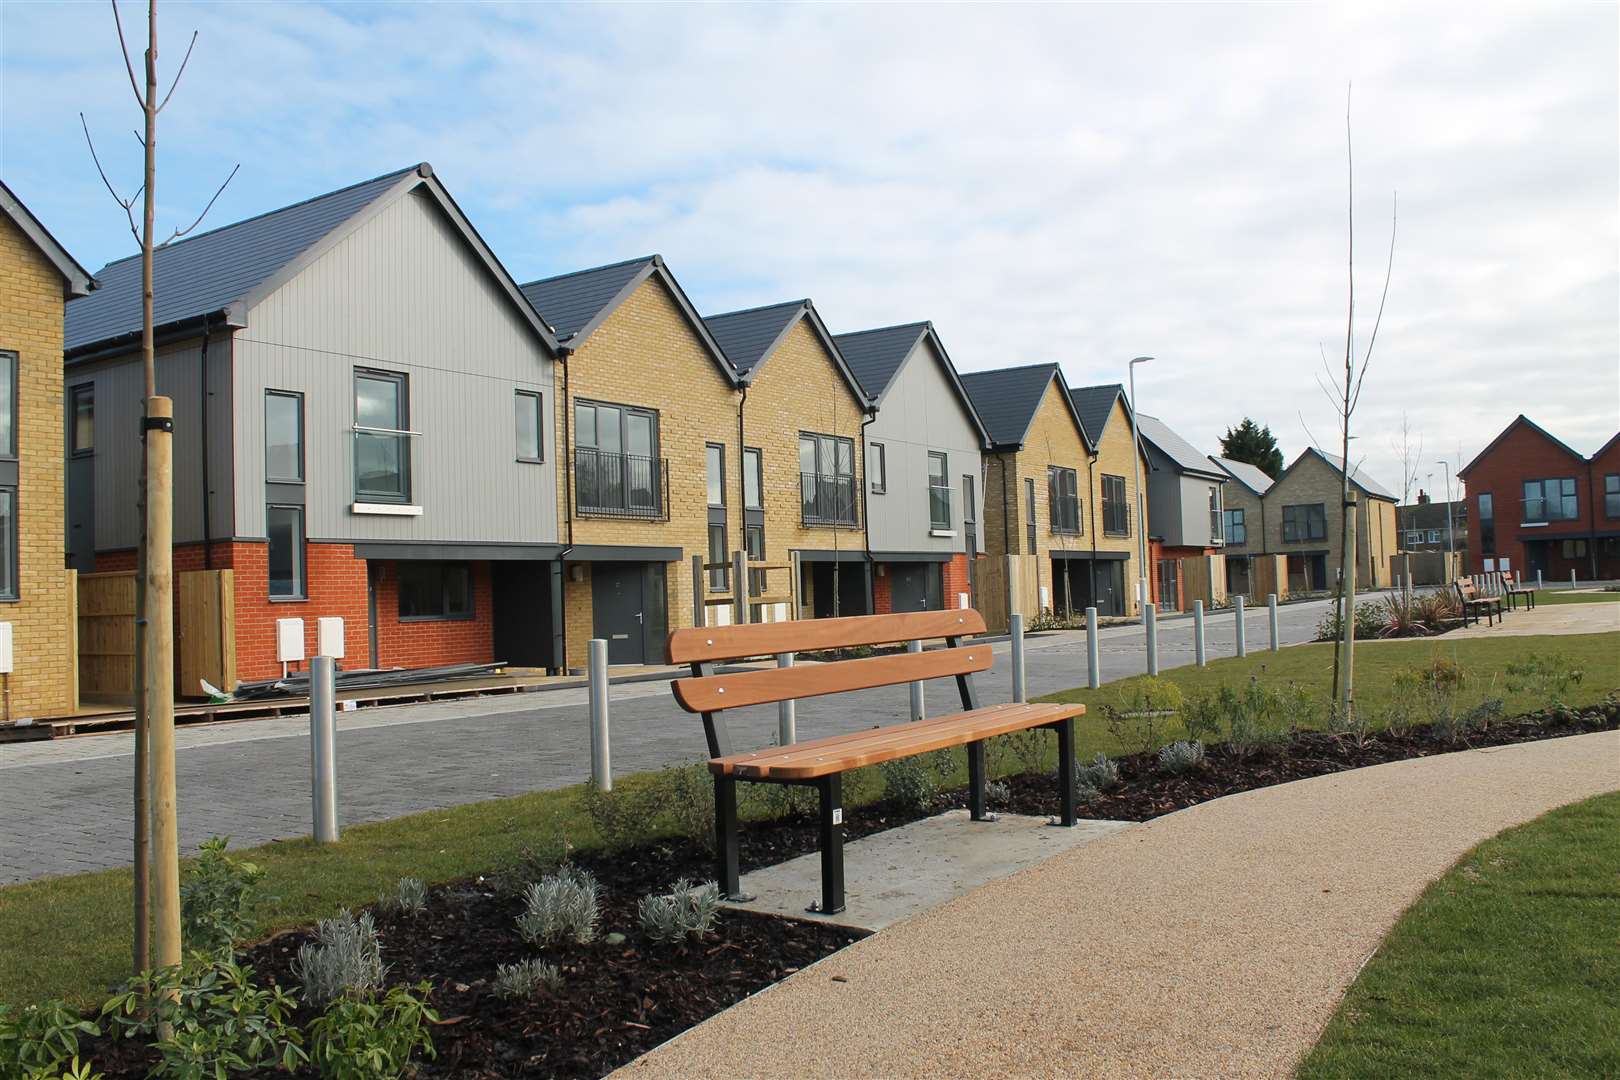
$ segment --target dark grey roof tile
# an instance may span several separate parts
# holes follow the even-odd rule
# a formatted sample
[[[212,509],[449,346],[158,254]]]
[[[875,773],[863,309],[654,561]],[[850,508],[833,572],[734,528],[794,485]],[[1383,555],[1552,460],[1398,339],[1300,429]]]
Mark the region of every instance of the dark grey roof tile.
[[[649,255],[603,266],[568,273],[535,281],[519,286],[524,295],[551,327],[560,340],[567,340],[589,325],[623,290],[634,278],[655,261],[655,257]]]

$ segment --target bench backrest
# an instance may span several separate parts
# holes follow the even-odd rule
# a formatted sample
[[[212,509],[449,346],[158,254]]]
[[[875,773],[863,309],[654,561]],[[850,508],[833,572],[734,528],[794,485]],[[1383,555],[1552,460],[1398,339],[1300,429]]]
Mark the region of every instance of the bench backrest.
[[[1466,600],[1472,600],[1478,598],[1478,591],[1471,577],[1464,577],[1456,580],[1455,585],[1461,599]]]
[[[964,644],[964,638],[986,631],[982,615],[973,608],[677,630],[668,635],[667,656],[670,663],[691,665],[692,676],[671,681],[675,699],[686,711],[703,714],[711,755],[729,754],[729,738],[715,714],[730,709],[946,677],[956,676],[965,710],[978,707],[970,676],[993,666],[992,651],[988,643]],[[715,675],[715,662],[817,650],[884,645],[944,637],[948,648]]]

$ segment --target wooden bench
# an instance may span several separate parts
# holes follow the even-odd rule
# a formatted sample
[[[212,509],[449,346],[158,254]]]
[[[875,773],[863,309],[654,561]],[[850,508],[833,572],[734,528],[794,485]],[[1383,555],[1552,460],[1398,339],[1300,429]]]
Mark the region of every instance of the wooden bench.
[[[691,676],[671,682],[675,698],[685,710],[702,715],[716,791],[716,878],[724,897],[747,901],[740,888],[737,794],[738,781],[814,786],[819,791],[822,898],[811,910],[831,915],[844,909],[842,774],[856,768],[961,745],[967,748],[970,818],[975,821],[993,820],[986,810],[985,739],[1031,728],[1051,728],[1057,733],[1059,817],[1065,827],[1076,823],[1074,719],[1086,713],[1083,705],[1047,704],[980,705],[972,675],[992,668],[991,646],[965,640],[986,630],[978,611],[962,609],[677,630],[668,636],[668,662],[691,666]],[[728,710],[943,677],[955,677],[962,712],[754,751],[734,752],[723,715]],[[941,637],[947,645],[941,649],[716,675],[715,663],[792,652],[886,645]]]
[[[1485,597],[1480,593],[1471,577],[1462,577],[1453,582],[1462,608],[1465,626],[1471,615],[1476,625],[1481,612],[1485,614],[1488,625],[1494,625],[1494,621],[1502,616],[1503,610],[1501,597]]]
[[[1533,589],[1524,588],[1521,582],[1516,582],[1511,573],[1502,572],[1500,576],[1501,588],[1501,596],[1507,600],[1509,610],[1517,610],[1517,603],[1519,598],[1524,598],[1528,609],[1534,609],[1536,605],[1535,593]]]

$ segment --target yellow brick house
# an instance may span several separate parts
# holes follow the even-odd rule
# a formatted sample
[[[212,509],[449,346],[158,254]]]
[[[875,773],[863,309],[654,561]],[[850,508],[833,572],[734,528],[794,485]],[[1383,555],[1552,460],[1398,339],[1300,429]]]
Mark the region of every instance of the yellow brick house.
[[[1340,511],[1344,476],[1342,459],[1310,447],[1290,464],[1265,493],[1265,550],[1286,556],[1287,589],[1292,594],[1335,590],[1342,572],[1343,550]],[[1357,504],[1356,523],[1357,589],[1386,588],[1392,581],[1390,561],[1397,547],[1396,506],[1398,499],[1358,467],[1350,470],[1350,491]]]
[[[64,427],[62,378],[64,306],[67,299],[88,294],[94,281],[4,183],[0,183],[0,621],[11,640],[12,671],[7,678],[0,722],[70,712],[77,708],[75,605],[71,572],[65,569],[63,449]]]
[[[1138,574],[1153,576],[1152,524],[1145,490],[1138,499],[1138,476],[1145,487],[1151,466],[1144,452],[1140,457],[1129,402],[1123,385],[1115,383],[1074,388],[1069,392],[1093,450],[1090,481],[1091,501],[1099,527],[1095,538],[1100,558],[1124,563],[1121,568],[1129,602],[1122,606],[1104,592],[1098,611],[1110,608],[1115,615],[1136,612]],[[1138,565],[1143,547],[1150,553],[1145,571]],[[1103,576],[1108,591],[1115,587],[1112,573]]]

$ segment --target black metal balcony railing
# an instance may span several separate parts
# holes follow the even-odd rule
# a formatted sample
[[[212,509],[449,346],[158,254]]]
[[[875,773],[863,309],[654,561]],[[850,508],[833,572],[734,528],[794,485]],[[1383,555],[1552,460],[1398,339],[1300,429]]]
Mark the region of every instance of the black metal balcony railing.
[[[1102,511],[1104,536],[1122,537],[1131,535],[1131,516],[1129,504],[1104,500]]]
[[[801,472],[802,525],[857,525],[856,496],[853,476]]]
[[[579,515],[658,521],[668,521],[668,465],[666,459],[606,452],[587,448],[576,448],[574,452],[575,507]]]
[[[1080,505],[1077,495],[1054,495],[1051,500],[1049,515],[1050,532],[1059,535],[1081,535],[1080,517]]]

